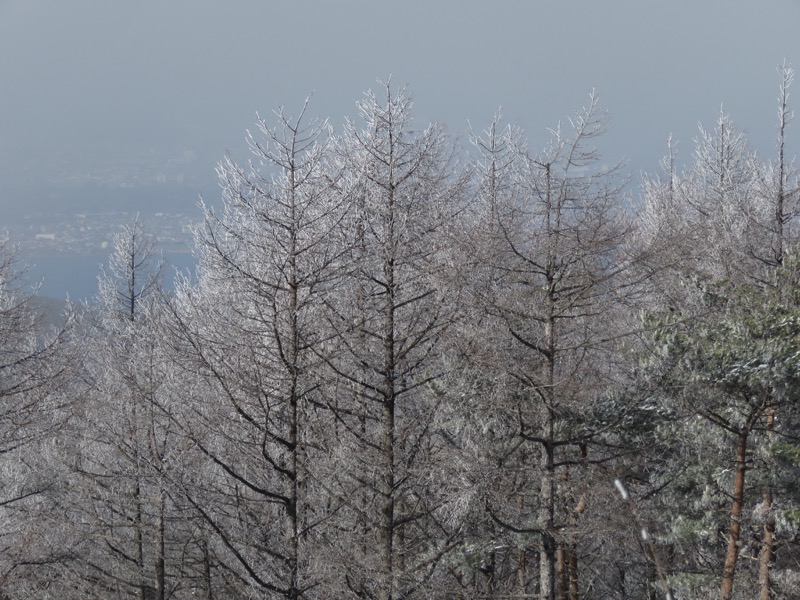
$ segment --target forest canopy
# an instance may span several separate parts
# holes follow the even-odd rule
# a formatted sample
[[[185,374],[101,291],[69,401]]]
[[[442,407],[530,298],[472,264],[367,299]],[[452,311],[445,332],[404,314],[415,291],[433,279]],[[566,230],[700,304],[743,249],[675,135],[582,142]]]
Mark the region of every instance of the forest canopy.
[[[207,206],[193,231],[198,271],[167,292],[157,242],[138,219],[120,230],[92,303],[68,308],[64,326],[52,331],[21,285],[10,246],[0,267],[0,462],[4,481],[0,498],[0,598],[370,598],[538,598],[542,600],[677,598],[784,598],[800,596],[800,438],[800,227],[800,176],[789,152],[791,67],[780,66],[775,155],[760,158],[724,111],[710,128],[700,127],[688,164],[682,167],[671,145],[659,169],[632,192],[622,164],[609,164],[597,150],[608,120],[597,96],[551,131],[543,149],[529,149],[524,132],[495,116],[460,148],[440,124],[415,124],[410,93],[386,81],[366,93],[341,131],[309,115],[308,102],[294,114],[278,109],[245,136],[252,155],[244,164],[227,155],[217,167],[223,202]]]

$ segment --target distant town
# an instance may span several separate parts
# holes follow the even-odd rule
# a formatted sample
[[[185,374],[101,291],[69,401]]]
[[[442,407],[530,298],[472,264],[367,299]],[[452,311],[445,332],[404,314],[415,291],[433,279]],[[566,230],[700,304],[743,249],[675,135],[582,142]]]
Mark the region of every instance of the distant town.
[[[175,268],[185,272],[193,268],[191,223],[202,218],[199,202],[202,195],[212,201],[220,195],[213,184],[199,185],[196,179],[182,178],[174,172],[161,178],[158,173],[145,184],[126,185],[109,177],[96,181],[58,182],[44,179],[39,186],[11,189],[0,189],[0,208],[4,217],[0,224],[0,240],[13,248],[17,258],[17,268],[25,273],[23,280],[41,296],[57,299],[70,298],[90,298],[97,290],[97,277],[110,252],[115,234],[138,218],[156,242],[155,250],[162,255],[168,267],[165,283],[169,286]]]
[[[107,251],[115,233],[119,232],[122,226],[137,218],[137,213],[128,211],[54,214],[47,218],[41,215],[30,216],[8,226],[1,236],[17,246],[23,256],[84,255],[98,255]],[[139,215],[148,232],[157,240],[158,249],[166,253],[190,252],[192,237],[189,228],[190,222],[197,218],[196,214],[165,212],[156,212],[149,215]]]
[[[55,160],[26,172],[4,173],[4,163],[0,160],[0,241],[14,248],[17,259],[17,268],[25,273],[23,280],[41,296],[53,298],[90,298],[97,291],[97,277],[110,252],[115,234],[138,218],[156,242],[155,250],[163,256],[168,269],[165,273],[165,284],[169,287],[175,270],[186,272],[193,268],[191,223],[201,220],[200,200],[213,203],[219,200],[219,190],[211,158],[198,157],[192,149],[150,149],[137,152],[123,160],[109,148],[95,148],[95,167],[88,171],[81,169],[76,157],[81,153],[79,148],[65,146]]]

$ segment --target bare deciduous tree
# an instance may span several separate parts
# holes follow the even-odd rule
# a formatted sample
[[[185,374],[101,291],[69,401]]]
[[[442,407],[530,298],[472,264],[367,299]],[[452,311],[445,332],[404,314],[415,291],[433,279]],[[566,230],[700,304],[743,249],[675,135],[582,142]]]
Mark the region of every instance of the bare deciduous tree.
[[[348,251],[348,272],[334,293],[326,299],[328,326],[331,332],[326,360],[335,380],[329,403],[336,415],[341,443],[332,492],[342,507],[335,526],[346,530],[335,542],[340,568],[345,570],[345,588],[358,597],[389,599],[425,594],[443,555],[453,546],[453,532],[436,520],[436,511],[446,500],[447,488],[434,482],[435,466],[446,446],[433,432],[439,401],[431,389],[443,373],[439,358],[444,332],[455,320],[458,309],[445,287],[448,264],[448,228],[453,226],[464,200],[465,178],[454,170],[451,146],[438,124],[416,131],[412,126],[410,95],[386,82],[380,99],[370,92],[359,105],[362,124],[349,123],[340,144],[344,175],[343,190],[354,202],[348,228],[343,233]]]
[[[604,168],[594,146],[606,123],[593,94],[588,105],[571,120],[572,131],[553,130],[551,144],[539,155],[530,154],[513,131],[496,138],[496,123],[487,135],[476,140],[483,153],[483,192],[486,252],[481,267],[491,273],[478,297],[486,329],[492,332],[485,341],[502,349],[491,368],[494,380],[506,388],[499,391],[512,428],[509,436],[499,441],[497,460],[512,473],[528,470],[517,482],[505,484],[515,491],[509,498],[494,497],[488,506],[494,520],[508,530],[538,541],[518,548],[516,593],[528,594],[537,588],[541,600],[553,600],[560,585],[563,596],[577,597],[576,548],[565,533],[584,510],[580,492],[570,500],[566,473],[586,461],[585,447],[593,439],[593,426],[584,418],[614,379],[612,353],[614,334],[610,327],[629,263],[622,250],[630,227],[622,207],[621,184],[616,167]],[[529,554],[538,555],[538,578],[531,579],[528,573]]]
[[[320,305],[339,264],[338,236],[347,203],[332,193],[338,178],[331,167],[328,123],[313,120],[305,123],[306,106],[297,118],[276,111],[277,127],[258,120],[259,136],[247,134],[254,161],[243,167],[226,157],[218,169],[225,202],[221,216],[207,208],[204,223],[195,231],[200,257],[199,283],[181,287],[176,313],[179,343],[187,376],[203,382],[194,401],[174,417],[203,460],[210,466],[186,493],[187,499],[214,534],[225,569],[237,577],[244,589],[250,587],[289,598],[299,598],[316,588],[327,575],[316,567],[307,545],[313,534],[318,507],[307,498],[314,486],[308,475],[309,445],[313,443],[313,403],[319,385]]]

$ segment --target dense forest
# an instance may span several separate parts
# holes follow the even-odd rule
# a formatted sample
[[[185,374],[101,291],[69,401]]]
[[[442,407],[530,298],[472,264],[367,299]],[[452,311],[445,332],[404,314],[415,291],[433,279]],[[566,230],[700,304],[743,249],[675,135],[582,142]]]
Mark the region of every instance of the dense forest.
[[[225,157],[217,169],[224,200],[217,209],[208,206],[194,231],[197,274],[165,293],[157,243],[138,220],[121,229],[93,303],[68,307],[63,327],[51,328],[19,281],[11,247],[5,248],[0,295],[0,599],[364,598],[541,599],[768,599],[800,598],[800,175],[789,154],[791,68],[780,68],[775,155],[760,158],[724,112],[711,128],[701,128],[688,161],[681,164],[672,144],[659,169],[632,192],[622,165],[607,165],[596,150],[607,118],[595,95],[537,150],[528,149],[524,133],[496,117],[459,146],[440,125],[416,126],[409,93],[387,82],[357,103],[357,116],[339,131],[301,111],[292,115],[279,110],[246,137],[253,156],[246,165]]]

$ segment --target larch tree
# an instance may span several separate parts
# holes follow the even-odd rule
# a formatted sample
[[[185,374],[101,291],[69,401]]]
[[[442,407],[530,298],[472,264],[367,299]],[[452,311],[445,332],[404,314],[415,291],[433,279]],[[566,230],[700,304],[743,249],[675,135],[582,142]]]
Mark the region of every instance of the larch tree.
[[[452,146],[439,124],[414,130],[409,92],[385,82],[380,98],[370,91],[358,105],[361,123],[348,122],[338,145],[343,174],[342,191],[354,203],[343,235],[348,268],[335,292],[325,300],[329,352],[324,356],[331,375],[327,404],[336,416],[338,440],[330,440],[332,505],[341,506],[331,526],[341,532],[334,540],[334,552],[344,573],[341,594],[386,600],[431,594],[440,576],[440,562],[453,547],[455,530],[446,526],[437,512],[447,503],[448,488],[436,475],[446,465],[443,458],[450,444],[436,434],[437,411],[441,401],[435,390],[444,368],[440,360],[446,331],[458,317],[457,298],[448,292],[449,233],[464,205],[465,173],[455,169]]]
[[[357,103],[358,115],[337,133],[304,105],[296,116],[279,109],[246,137],[252,157],[243,164],[228,156],[217,166],[223,201],[194,226],[197,271],[166,294],[153,239],[138,220],[118,234],[94,304],[81,307],[63,330],[45,331],[32,294],[16,283],[13,262],[0,262],[0,598],[252,598],[398,600],[402,598],[536,598],[543,600],[695,598],[797,597],[800,553],[800,235],[800,173],[791,158],[789,93],[794,71],[781,65],[776,159],[760,160],[724,111],[711,128],[700,128],[687,166],[679,166],[672,141],[660,175],[644,178],[640,197],[629,202],[620,165],[605,166],[597,149],[608,120],[595,95],[536,152],[497,115],[464,154],[439,124],[416,126],[410,94],[387,81]]]
[[[175,592],[178,578],[174,564],[168,573],[166,552],[170,541],[168,527],[170,506],[166,484],[166,467],[172,435],[170,425],[158,405],[163,402],[164,362],[159,346],[158,314],[162,291],[162,263],[154,248],[155,242],[138,218],[115,235],[107,268],[101,270],[96,306],[87,309],[83,343],[89,347],[83,373],[86,387],[70,428],[72,455],[64,457],[73,474],[72,498],[65,516],[78,539],[75,549],[83,576],[83,586],[78,588],[83,597],[100,597],[113,593],[145,599],[164,600]]]
[[[487,333],[486,342],[499,349],[490,368],[495,386],[504,386],[494,391],[507,415],[505,439],[497,440],[496,462],[513,477],[502,486],[515,492],[487,499],[487,509],[493,520],[507,531],[529,540],[518,551],[515,594],[532,594],[536,589],[541,600],[578,596],[576,540],[567,533],[586,508],[584,494],[567,491],[575,487],[567,472],[588,464],[586,450],[597,428],[586,417],[614,379],[612,323],[629,261],[623,250],[629,226],[622,204],[621,184],[616,167],[606,168],[600,163],[595,144],[605,127],[605,116],[592,94],[589,104],[571,120],[571,130],[554,129],[550,144],[539,154],[532,154],[512,136],[494,137],[496,126],[476,140],[483,153],[482,193],[485,246],[488,250],[478,266],[488,274],[477,299]],[[538,556],[537,576],[531,578],[529,563]],[[516,156],[506,156],[508,144],[515,145]]]
[[[174,313],[178,359],[197,396],[173,417],[199,458],[208,465],[185,490],[187,501],[207,525],[221,568],[235,580],[239,595],[250,589],[295,600],[313,592],[327,577],[312,551],[318,504],[311,500],[315,484],[309,480],[309,453],[314,451],[315,405],[319,404],[320,324],[321,299],[335,280],[341,253],[337,242],[348,202],[334,192],[338,178],[331,164],[330,130],[326,122],[306,119],[306,105],[297,117],[276,111],[277,126],[259,118],[257,134],[247,134],[253,160],[243,167],[227,157],[218,168],[224,203],[221,215],[206,207],[204,222],[195,231],[199,260],[198,283],[185,282],[179,290]]]
[[[56,572],[71,559],[70,552],[59,546],[50,526],[49,511],[60,502],[59,493],[63,491],[58,471],[52,460],[55,439],[70,409],[68,396],[64,392],[74,368],[73,356],[65,347],[72,333],[73,315],[68,312],[65,325],[51,329],[47,327],[44,307],[37,303],[36,289],[28,290],[23,271],[19,269],[14,249],[6,242],[0,244],[0,471],[2,478],[0,489],[0,597],[18,598],[45,595],[53,581],[42,573]]]

